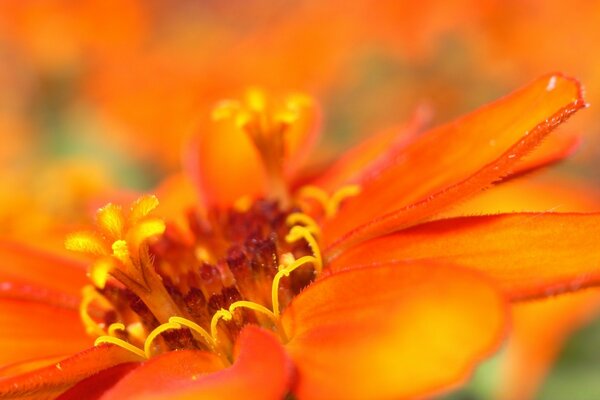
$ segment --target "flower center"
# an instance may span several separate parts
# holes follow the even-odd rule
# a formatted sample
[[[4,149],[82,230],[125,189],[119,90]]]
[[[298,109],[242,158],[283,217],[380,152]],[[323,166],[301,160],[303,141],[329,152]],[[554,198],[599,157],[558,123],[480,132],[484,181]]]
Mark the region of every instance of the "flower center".
[[[280,324],[279,314],[293,298],[321,272],[323,265],[317,239],[319,228],[312,218],[296,209],[282,210],[276,201],[258,199],[245,209],[214,210],[204,217],[197,212],[189,212],[187,230],[164,224],[149,213],[158,203],[152,195],[136,200],[127,215],[121,208],[110,204],[98,211],[98,231],[72,234],[66,241],[67,248],[94,254],[96,258],[90,270],[90,277],[94,285],[84,288],[80,312],[88,333],[97,337],[96,344],[113,343],[147,358],[164,351],[187,348],[208,350],[220,355],[226,363],[230,361],[233,345],[243,326],[250,323],[275,331],[285,342],[286,334]]]

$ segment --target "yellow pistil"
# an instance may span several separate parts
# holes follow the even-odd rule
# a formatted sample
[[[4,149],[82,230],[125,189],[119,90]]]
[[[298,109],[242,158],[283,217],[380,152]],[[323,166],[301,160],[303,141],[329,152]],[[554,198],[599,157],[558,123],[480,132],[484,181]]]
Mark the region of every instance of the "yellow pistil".
[[[336,191],[330,196],[326,191],[316,186],[307,185],[301,188],[298,193],[300,197],[310,198],[318,202],[323,209],[327,218],[333,217],[337,212],[343,200],[358,195],[361,189],[359,185],[347,185],[342,187]]]
[[[323,265],[320,249],[318,245],[316,240],[311,232],[307,227],[297,225],[293,227],[285,238],[288,243],[292,243],[301,239],[304,239],[308,244],[314,255],[313,260],[314,267],[317,274],[321,273]]]

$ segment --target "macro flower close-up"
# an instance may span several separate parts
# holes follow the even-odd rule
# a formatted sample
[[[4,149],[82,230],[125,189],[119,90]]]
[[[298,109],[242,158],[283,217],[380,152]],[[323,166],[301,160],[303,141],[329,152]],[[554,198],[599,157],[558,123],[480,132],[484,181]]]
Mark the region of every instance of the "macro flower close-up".
[[[291,16],[281,16],[287,6],[259,2],[231,5],[153,2],[82,2],[78,5],[57,1],[1,4],[0,48],[9,61],[0,74],[7,96],[0,95],[0,132],[7,146],[0,154],[3,170],[0,252],[0,399],[509,399],[524,400],[568,393],[585,400],[593,392],[545,389],[544,382],[573,333],[593,320],[600,310],[600,194],[585,170],[595,165],[584,143],[598,143],[590,117],[596,93],[567,71],[538,73],[491,84],[486,96],[476,96],[468,84],[441,83],[445,60],[428,76],[423,66],[450,35],[469,50],[478,41],[435,11],[435,4],[404,8],[385,1],[374,9],[359,1],[322,29],[337,7],[300,1]],[[476,19],[493,43],[492,17],[520,27],[492,1],[472,16],[462,9],[443,8],[458,19]],[[412,15],[424,23],[414,41],[389,39],[395,34],[408,35],[393,22],[409,23]],[[395,94],[402,73],[417,81],[420,70],[423,80],[405,85],[415,99]],[[561,164],[581,148],[586,157],[575,172]],[[103,23],[123,7],[113,29],[103,32]],[[360,18],[367,10],[381,25],[370,25]],[[485,81],[488,65],[481,61],[479,79]],[[358,79],[363,66],[370,73]]]

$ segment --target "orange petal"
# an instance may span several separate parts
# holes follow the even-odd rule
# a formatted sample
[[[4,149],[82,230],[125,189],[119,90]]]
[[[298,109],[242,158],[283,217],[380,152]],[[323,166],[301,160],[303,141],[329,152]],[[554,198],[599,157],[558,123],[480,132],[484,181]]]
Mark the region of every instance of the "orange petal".
[[[100,371],[122,363],[140,361],[139,357],[118,347],[110,345],[105,345],[88,349],[62,361],[47,367],[20,375],[6,378],[0,380],[0,398],[20,398],[26,396],[37,399],[46,398],[53,398],[78,382]]]
[[[498,398],[508,400],[524,400],[533,399],[536,392],[543,379],[559,352],[565,339],[578,328],[598,316],[600,309],[600,292],[597,288],[534,302],[518,303],[513,306],[513,324],[510,337],[505,350],[504,362],[500,378]]]
[[[585,105],[578,81],[559,75],[551,75],[539,79],[528,86],[496,102],[482,108],[460,119],[432,130],[406,148],[401,155],[372,175],[368,181],[363,182],[361,195],[347,200],[345,206],[324,226],[324,236],[330,253],[334,253],[361,241],[391,232],[430,217],[451,205],[484,189],[513,170],[521,158],[535,148],[549,132]]]
[[[137,363],[123,363],[102,371],[87,378],[81,381],[58,397],[57,400],[78,400],[82,399],[91,400],[95,400],[100,399],[102,395],[119,382],[122,378],[133,370],[140,367],[141,364]]]
[[[210,365],[211,369],[204,368],[200,365],[193,366],[200,352],[186,352],[194,355],[188,360],[182,359],[174,353],[165,354],[163,365],[152,372],[145,371],[154,360],[149,361],[146,366],[135,371],[121,381],[115,389],[107,394],[104,399],[121,399],[130,394],[135,394],[137,399],[160,399],[165,398],[181,400],[187,399],[220,400],[236,399],[252,397],[257,399],[276,400],[282,399],[288,390],[289,380],[289,371],[288,360],[281,345],[273,334],[253,326],[248,326],[242,331],[236,345],[238,353],[235,363],[229,368],[214,372],[219,366],[217,359]],[[171,368],[175,368],[175,374]]]
[[[331,264],[333,270],[404,260],[430,260],[464,266],[482,271],[494,279],[502,290],[513,300],[547,296],[600,284],[600,249],[596,240],[600,235],[600,214],[550,213],[524,213],[447,219],[424,224],[387,236],[372,240],[349,250]]]
[[[0,365],[42,357],[71,354],[83,350],[92,344],[91,338],[86,335],[77,310],[46,303],[37,299],[22,299],[6,298],[4,292],[0,292],[0,340]]]
[[[480,275],[464,269],[432,264],[413,263],[404,265],[389,264],[371,268],[354,269],[333,274],[316,282],[299,295],[284,312],[282,322],[290,340],[286,347],[298,369],[298,382],[295,392],[299,398],[336,398],[353,399],[376,398],[421,398],[451,387],[465,380],[475,365],[499,345],[504,333],[505,304],[499,293]]]
[[[0,241],[0,282],[9,282],[34,285],[79,297],[81,288],[87,283],[85,264],[77,260],[35,249],[14,242]]]

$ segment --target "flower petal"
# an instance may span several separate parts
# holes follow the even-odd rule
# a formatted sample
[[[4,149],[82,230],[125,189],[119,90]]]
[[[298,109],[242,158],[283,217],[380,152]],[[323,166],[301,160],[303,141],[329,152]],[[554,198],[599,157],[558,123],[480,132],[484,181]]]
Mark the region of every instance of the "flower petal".
[[[600,235],[600,214],[550,213],[524,213],[487,216],[454,218],[427,223],[387,236],[372,240],[350,250],[333,262],[331,269],[337,270],[355,266],[361,266],[405,260],[430,260],[464,266],[482,271],[497,281],[500,288],[513,300],[518,300],[547,296],[600,284],[600,249],[596,240]]]
[[[222,369],[222,365],[213,354],[194,351],[170,352],[159,358],[151,360],[142,367],[134,371],[117,385],[114,390],[110,391],[103,399],[122,399],[135,394],[136,399],[143,400],[168,398],[178,400],[199,398],[221,400],[247,398],[250,393],[253,398],[278,400],[284,397],[289,385],[289,374],[288,361],[282,347],[273,334],[253,326],[248,326],[242,332],[237,342],[238,357],[230,368]],[[198,362],[203,358],[207,358],[212,357],[211,362],[204,365]]]
[[[123,363],[102,371],[81,381],[58,397],[57,400],[78,400],[82,399],[91,400],[95,400],[100,399],[103,394],[119,382],[123,377],[134,369],[139,368],[140,364],[138,363]]]
[[[598,316],[600,303],[600,290],[596,289],[589,290],[532,302],[516,303],[513,307],[513,324],[508,342],[505,348],[505,357],[499,384],[498,398],[506,400],[520,400],[533,399],[537,389],[557,356],[565,339],[578,328]]]
[[[32,284],[74,296],[79,297],[81,288],[88,283],[86,276],[86,268],[84,263],[74,258],[73,259],[28,247],[18,243],[1,240],[0,245],[0,282],[8,282],[26,284]]]
[[[430,217],[453,204],[480,191],[511,172],[522,158],[537,146],[549,132],[585,105],[579,82],[559,75],[551,75],[539,79],[528,86],[502,99],[451,123],[439,127],[423,135],[390,163],[362,184],[361,195],[347,200],[345,206],[325,226],[326,252],[333,254],[361,241],[391,232]]]
[[[0,379],[0,398],[18,398],[28,396],[38,399],[47,398],[53,398],[78,382],[100,371],[122,363],[141,361],[139,357],[118,347],[110,345],[105,345],[88,349],[53,365],[29,372],[21,375]]]
[[[403,265],[390,264],[371,268],[354,269],[333,274],[316,282],[299,295],[284,312],[282,322],[290,340],[286,347],[298,368],[298,384],[295,392],[299,398],[337,398],[352,399],[375,398],[409,398],[426,396],[464,381],[476,363],[489,354],[500,344],[504,331],[505,304],[499,293],[480,275],[464,269],[432,264],[416,263]]]
[[[6,291],[0,292],[0,343],[0,365],[36,358],[70,354],[83,350],[91,345],[91,339],[86,335],[77,310],[57,304],[61,299],[27,286],[28,298],[14,298],[14,291],[7,296]]]

